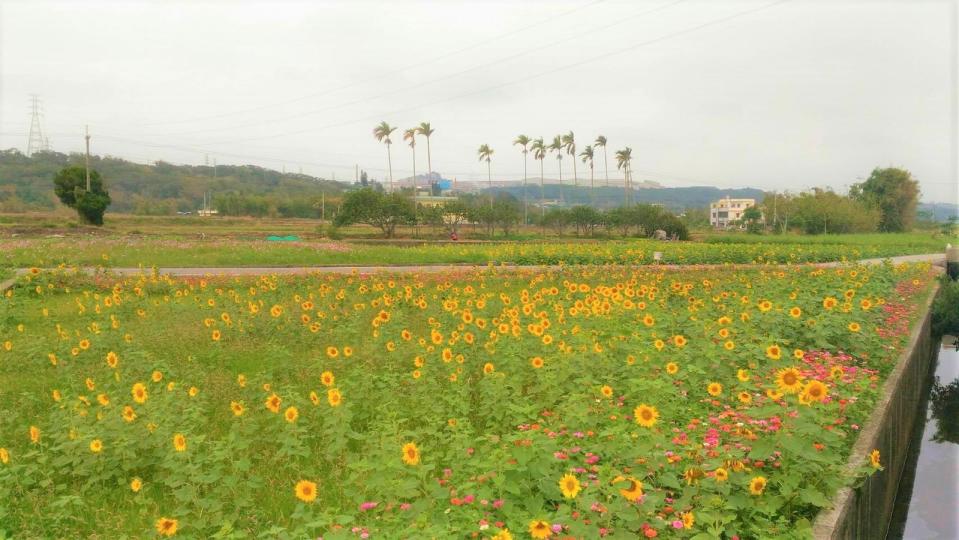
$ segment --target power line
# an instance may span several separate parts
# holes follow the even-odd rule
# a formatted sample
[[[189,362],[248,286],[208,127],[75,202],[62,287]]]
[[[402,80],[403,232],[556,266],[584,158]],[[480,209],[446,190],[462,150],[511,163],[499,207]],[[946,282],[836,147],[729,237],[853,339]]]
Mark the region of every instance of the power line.
[[[601,3],[607,0],[593,0],[592,2],[570,9],[532,24],[499,34],[492,37],[440,55],[427,60],[405,66],[401,68],[356,81],[348,84],[284,101],[259,106],[253,108],[184,120],[174,120],[142,124],[143,127],[159,125],[164,125],[202,121],[249,113],[298,102],[348,89],[364,83],[370,82],[442,60],[539,26]]]
[[[462,75],[517,59],[561,44],[576,39],[626,23],[636,18],[670,8],[687,0],[676,0],[670,3],[622,17],[611,23],[584,31],[578,34],[550,42],[452,73],[397,89],[384,92],[379,94],[321,108],[281,117],[218,128],[209,128],[173,133],[160,134],[157,136],[175,136],[234,130],[244,128],[278,123],[347,107],[386,97],[442,82]]]
[[[601,59],[607,58],[663,42],[670,39],[688,34],[788,2],[789,0],[778,0],[762,6],[742,11],[681,30],[598,55],[579,61],[567,64],[531,75],[480,89],[417,105],[365,117],[282,133],[222,141],[210,142],[205,144],[229,144],[302,134],[369,121],[393,115],[420,109],[425,107],[448,102],[518,84],[591,63]]]

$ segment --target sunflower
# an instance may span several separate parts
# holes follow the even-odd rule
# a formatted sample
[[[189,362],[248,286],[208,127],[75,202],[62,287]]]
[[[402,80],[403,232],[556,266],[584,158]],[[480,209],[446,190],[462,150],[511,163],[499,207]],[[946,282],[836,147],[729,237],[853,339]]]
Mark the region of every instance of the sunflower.
[[[531,359],[531,364],[533,368],[538,369],[542,368],[544,365],[544,359],[541,357],[537,356]]]
[[[838,302],[836,298],[832,297],[824,297],[822,304],[825,309],[830,310],[836,306]]]
[[[637,501],[643,497],[643,483],[632,477],[624,479],[628,484],[628,486],[619,490],[619,493],[626,499],[631,502]]]
[[[680,348],[684,347],[688,342],[687,338],[682,335],[675,335],[672,339],[674,345]]]
[[[812,380],[804,387],[802,392],[810,402],[820,402],[824,401],[828,394],[828,389],[825,384],[818,380]]]
[[[215,341],[220,341],[221,337],[221,333],[220,330],[216,329],[212,331],[211,336],[211,340],[217,342]]]
[[[8,464],[10,459],[9,455],[9,451],[5,448],[0,447],[0,463],[4,464]]]
[[[104,393],[100,393],[97,397],[97,401],[101,406],[105,406],[109,405],[110,401],[109,397],[108,395]]]
[[[748,382],[750,379],[750,375],[748,371],[749,370],[742,369],[738,369],[737,372],[737,379],[742,382]]]
[[[35,426],[30,426],[29,430],[29,434],[31,442],[35,444],[39,443],[41,437],[41,433],[39,428]]]
[[[297,408],[293,406],[286,408],[284,415],[284,419],[290,423],[294,423],[298,418],[299,414]]]
[[[103,449],[103,442],[99,439],[94,439],[89,443],[89,448],[92,453],[100,453]]]
[[[841,379],[844,375],[844,369],[842,366],[836,365],[830,368],[830,378],[835,379]]]
[[[707,387],[707,392],[712,396],[716,397],[722,394],[723,388],[721,384],[717,382],[710,382]]]
[[[402,461],[408,465],[414,466],[420,463],[420,451],[414,442],[408,442],[402,446]]]
[[[780,400],[783,396],[783,392],[778,391],[771,388],[766,390],[766,396],[770,399],[776,401]]]
[[[160,382],[163,378],[163,376],[162,372],[156,370],[152,372],[151,376],[151,380],[156,383]]]
[[[513,536],[508,529],[502,529],[492,536],[490,540],[513,540]]]
[[[487,375],[491,374],[495,371],[495,367],[493,363],[488,362],[484,364],[483,369],[484,374],[488,374]]]
[[[52,398],[55,402],[59,402],[62,398],[62,394],[61,393],[58,389],[54,389],[51,394]]]
[[[857,333],[861,331],[861,327],[859,323],[855,322],[850,322],[847,327],[850,332]]]
[[[230,408],[233,414],[238,417],[243,415],[245,411],[245,408],[242,402],[235,401],[231,401]]]
[[[280,406],[282,402],[282,398],[281,398],[274,393],[269,396],[265,402],[265,407],[274,413],[278,413]]]
[[[335,388],[330,388],[327,393],[327,399],[330,406],[334,407],[338,407],[342,402],[342,396],[340,391]]]
[[[802,386],[802,376],[798,369],[791,367],[779,371],[776,376],[776,384],[779,390],[784,393],[793,394],[801,390]]]
[[[720,467],[714,470],[714,477],[717,482],[724,482],[728,480],[729,474],[727,470],[722,467]]]
[[[130,488],[134,493],[139,492],[142,488],[143,484],[142,480],[138,477],[134,477],[130,483]]]
[[[317,498],[317,487],[316,483],[306,480],[300,480],[295,486],[295,494],[297,498],[304,502],[311,503]]]
[[[529,525],[529,532],[533,539],[545,539],[549,537],[551,533],[550,524],[543,520],[532,520]]]
[[[685,529],[691,529],[695,522],[695,517],[692,511],[688,511],[690,512],[685,512],[681,514],[682,523]]]
[[[325,371],[320,375],[320,380],[323,385],[328,387],[332,387],[335,382],[335,378],[334,374],[330,371]]]
[[[174,449],[178,452],[182,452],[186,450],[187,446],[187,442],[185,436],[178,433],[173,436],[173,443]]]
[[[129,423],[134,421],[137,416],[134,410],[130,405],[125,405],[122,411],[122,416],[125,421]]]
[[[648,314],[644,316],[642,321],[645,326],[650,327],[654,325],[655,323],[655,318]]]
[[[750,404],[752,401],[752,396],[749,392],[743,391],[738,393],[738,397],[739,401],[744,404]]]
[[[155,528],[160,535],[169,537],[175,535],[179,525],[177,520],[164,517],[160,517],[155,524]]]
[[[779,360],[781,357],[781,348],[777,345],[773,344],[766,348],[766,356],[773,360]]]
[[[877,449],[875,449],[870,452],[869,457],[870,465],[874,468],[881,468],[880,457],[880,451]]]
[[[771,310],[773,306],[771,302],[767,300],[762,300],[758,305],[760,311],[763,312],[767,312]]]
[[[654,342],[654,346],[657,350],[661,350],[663,349],[665,345],[664,341],[660,339],[656,339]]]
[[[793,318],[799,318],[802,314],[802,309],[798,307],[792,307],[789,311],[789,315]]]
[[[805,355],[805,351],[801,350],[803,349],[794,349],[793,353],[793,357],[798,360],[802,360],[803,359]]]
[[[735,344],[732,340],[728,340],[724,342],[723,346],[725,350],[731,351],[735,349]]]
[[[581,485],[578,479],[574,475],[566,473],[560,480],[559,483],[560,490],[564,497],[571,500],[577,496],[581,489]]]
[[[277,305],[273,305],[270,310],[270,312],[271,316],[275,318],[280,316],[282,314],[283,310],[282,306]]]
[[[326,349],[326,353],[329,358],[334,358],[338,357],[339,353],[339,350],[334,346],[328,346]]]
[[[612,397],[614,392],[611,386],[607,385],[605,385],[601,387],[600,392],[604,397],[608,398]]]
[[[638,425],[649,428],[656,424],[659,416],[659,412],[655,407],[645,404],[641,404],[634,409],[634,415],[635,421]]]
[[[119,359],[118,356],[115,352],[111,351],[106,355],[106,362],[108,366],[112,368],[117,368]]]
[[[237,384],[241,387],[245,387],[247,382],[247,377],[243,374],[238,374],[237,379]]]
[[[767,484],[767,479],[762,476],[756,476],[751,479],[749,483],[749,490],[752,495],[757,496],[763,494],[765,488]]]

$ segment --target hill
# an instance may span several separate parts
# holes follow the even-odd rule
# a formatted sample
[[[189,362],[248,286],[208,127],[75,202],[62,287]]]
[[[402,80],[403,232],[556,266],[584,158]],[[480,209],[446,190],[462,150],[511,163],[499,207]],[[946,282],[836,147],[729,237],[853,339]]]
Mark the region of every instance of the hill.
[[[765,194],[762,190],[751,188],[725,189],[704,186],[672,188],[666,187],[632,189],[631,201],[639,203],[660,204],[669,209],[679,211],[687,208],[706,207],[713,201],[728,196],[734,198],[753,198],[760,202]],[[543,189],[546,200],[564,200],[566,205],[591,204],[600,207],[614,207],[622,205],[625,197],[623,187],[596,187],[594,193],[587,187],[575,187],[568,185],[546,184]],[[509,193],[519,199],[523,197],[523,186],[511,186],[503,188],[494,187],[492,191]],[[540,198],[540,185],[527,185],[529,200]]]
[[[205,192],[210,195],[221,212],[238,215],[277,215],[285,217],[310,217],[316,214],[316,204],[323,195],[336,195],[348,188],[347,184],[300,174],[286,173],[250,165],[238,166],[229,165],[207,166],[176,165],[160,161],[150,166],[108,156],[91,156],[91,167],[101,173],[113,201],[108,211],[152,215],[163,215],[195,211],[202,207]],[[41,152],[29,157],[14,149],[0,151],[0,211],[49,210],[59,205],[53,192],[52,179],[56,172],[68,165],[84,165],[84,156],[76,153]]]

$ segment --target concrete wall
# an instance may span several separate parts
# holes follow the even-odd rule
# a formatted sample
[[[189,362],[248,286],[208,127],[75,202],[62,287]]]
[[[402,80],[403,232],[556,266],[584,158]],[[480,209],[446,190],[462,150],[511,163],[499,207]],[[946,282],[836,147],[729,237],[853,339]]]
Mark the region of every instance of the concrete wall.
[[[932,300],[939,291],[936,283],[935,290],[921,309],[922,319],[914,330],[896,366],[884,385],[883,392],[872,414],[862,429],[850,455],[847,469],[851,471],[867,463],[869,454],[874,449],[880,449],[882,470],[868,478],[863,485],[855,489],[843,488],[833,497],[833,508],[820,512],[813,525],[813,534],[815,539],[881,539],[885,538],[893,511],[901,475],[909,453],[909,445],[915,423],[921,414],[926,414],[920,407],[928,371],[935,353],[935,345],[930,333]]]

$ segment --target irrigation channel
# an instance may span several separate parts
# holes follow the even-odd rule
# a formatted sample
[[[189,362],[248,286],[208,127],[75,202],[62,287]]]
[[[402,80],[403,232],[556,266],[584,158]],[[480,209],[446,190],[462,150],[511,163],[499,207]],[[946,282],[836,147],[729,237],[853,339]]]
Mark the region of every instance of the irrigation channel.
[[[959,337],[945,336],[941,341],[937,357],[930,368],[926,402],[919,405],[925,407],[926,413],[916,424],[901,481],[887,540],[938,540],[959,539]]]

